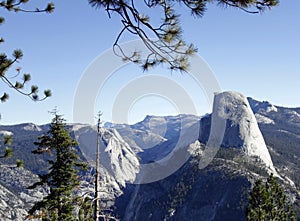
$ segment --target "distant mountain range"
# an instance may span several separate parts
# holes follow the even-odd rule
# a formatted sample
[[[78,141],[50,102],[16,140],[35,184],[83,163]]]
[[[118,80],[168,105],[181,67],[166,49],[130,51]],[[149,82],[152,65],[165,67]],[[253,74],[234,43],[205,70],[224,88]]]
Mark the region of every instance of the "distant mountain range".
[[[248,201],[248,193],[255,180],[260,177],[266,177],[268,173],[273,173],[284,186],[289,199],[294,205],[299,218],[300,216],[300,108],[289,108],[275,106],[266,101],[262,102],[244,96],[236,92],[224,92],[215,95],[214,105],[212,113],[201,117],[190,115],[166,116],[148,116],[142,121],[134,125],[106,123],[101,130],[101,193],[102,207],[110,211],[122,220],[217,220],[245,220],[244,211]],[[36,174],[46,172],[48,167],[47,162],[50,156],[37,156],[30,153],[35,147],[33,143],[38,137],[49,129],[49,125],[36,125],[30,123],[10,126],[0,125],[0,137],[6,134],[13,134],[13,140],[14,156],[10,159],[0,159],[0,220],[22,220],[28,208],[36,200],[46,194],[47,189],[41,188],[37,191],[30,191],[25,188],[37,178]],[[71,135],[80,143],[78,148],[81,158],[89,162],[90,170],[85,174],[80,192],[93,194],[93,169],[95,156],[96,136],[96,128],[90,125],[78,124],[68,124]],[[25,164],[22,170],[13,166],[16,159],[22,159]],[[3,143],[0,148],[3,151]]]

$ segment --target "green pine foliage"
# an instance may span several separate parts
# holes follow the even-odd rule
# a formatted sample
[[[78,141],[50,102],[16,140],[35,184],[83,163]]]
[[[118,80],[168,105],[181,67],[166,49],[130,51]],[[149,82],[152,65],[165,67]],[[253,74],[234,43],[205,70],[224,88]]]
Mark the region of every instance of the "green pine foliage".
[[[12,141],[12,136],[8,135],[4,135],[6,136],[3,136],[3,143],[5,148],[4,149],[4,154],[0,156],[0,158],[11,158],[12,156],[13,151],[11,147],[10,148]]]
[[[79,215],[79,221],[94,221],[93,214],[94,209],[93,204],[93,200],[87,197],[84,199],[83,200],[81,206],[80,204]]]
[[[249,206],[246,211],[247,221],[296,221],[296,216],[291,206],[287,202],[286,196],[282,187],[277,183],[271,174],[265,183],[260,179],[256,182],[254,188],[250,194],[249,201]]]
[[[64,121],[61,116],[55,113],[54,119],[52,121],[50,129],[46,135],[39,137],[39,141],[35,143],[38,147],[33,153],[38,154],[42,154],[46,153],[53,154],[53,159],[49,160],[50,168],[47,174],[40,175],[40,180],[28,188],[31,189],[46,184],[50,189],[50,193],[40,201],[38,202],[30,209],[28,218],[42,218],[42,220],[56,221],[61,220],[69,220],[67,221],[77,220],[75,216],[75,208],[79,203],[81,199],[73,192],[80,186],[79,175],[80,171],[87,169],[87,164],[80,161],[78,156],[74,147],[78,145],[76,141],[72,139],[69,133],[65,128]]]
[[[127,1],[121,0],[89,0],[91,6],[105,10],[110,18],[112,13],[118,15],[123,26],[116,39],[113,45],[115,54],[126,61],[130,61],[137,64],[140,64],[144,71],[152,67],[162,64],[164,64],[172,70],[179,71],[187,71],[189,67],[189,58],[198,51],[194,44],[186,43],[182,35],[183,31],[180,22],[180,15],[176,10],[177,2],[181,7],[190,11],[191,15],[195,17],[203,17],[209,3],[214,3],[226,7],[231,7],[239,9],[248,13],[258,13],[271,8],[279,4],[279,0],[209,0],[211,1],[203,0],[179,0],[175,1],[147,0],[142,1],[138,0]],[[144,60],[138,51],[127,53],[118,42],[126,32],[138,36],[149,50],[149,53]],[[159,10],[162,16],[158,24],[152,21],[151,14],[145,13],[145,10],[139,7],[141,5],[150,10]]]
[[[0,78],[8,87],[13,89],[21,94],[26,96],[35,101],[40,101],[45,99],[51,96],[51,90],[44,90],[44,94],[42,98],[39,97],[38,92],[38,88],[35,84],[31,86],[31,90],[27,91],[26,92],[24,88],[28,83],[31,79],[31,75],[27,73],[23,73],[21,78],[13,82],[12,79],[16,79],[21,73],[21,67],[16,66],[20,61],[23,57],[22,50],[18,49],[13,51],[11,57],[5,53],[1,52],[0,55]],[[42,9],[36,8],[33,10],[24,9],[26,8],[26,3],[29,3],[30,0],[0,0],[0,12],[2,12],[0,15],[0,26],[5,22],[5,18],[2,16],[4,12],[14,12],[37,13],[44,12],[49,13],[53,12],[54,8],[54,3],[48,3],[45,8]],[[5,102],[9,99],[9,95],[5,92],[1,92],[0,98],[0,102]],[[4,38],[0,37],[0,44],[5,43]]]
[[[10,135],[6,135],[3,137],[3,141],[5,146],[5,152],[3,157],[8,158],[12,157],[12,155],[13,151],[11,147],[10,148],[12,141],[12,136]]]
[[[11,148],[12,140],[12,136],[10,135],[4,135],[3,138],[3,143],[5,148],[4,149],[4,154],[2,155],[0,155],[0,158],[3,158],[8,159],[12,157],[13,155],[13,149]],[[23,161],[18,159],[16,161],[16,166],[19,167],[23,167]]]

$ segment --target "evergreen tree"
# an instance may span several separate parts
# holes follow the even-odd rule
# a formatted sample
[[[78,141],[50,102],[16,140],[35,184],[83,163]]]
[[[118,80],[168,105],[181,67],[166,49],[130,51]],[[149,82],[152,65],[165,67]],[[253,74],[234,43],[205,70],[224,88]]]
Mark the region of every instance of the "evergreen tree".
[[[197,50],[193,44],[189,44],[185,42],[182,36],[182,30],[179,19],[180,14],[175,11],[177,2],[181,7],[190,11],[192,16],[199,17],[203,17],[209,3],[220,5],[226,7],[231,7],[236,8],[248,13],[258,13],[271,8],[279,4],[279,0],[209,0],[179,0],[175,1],[169,0],[146,0],[142,1],[138,0],[127,1],[123,0],[88,0],[93,7],[105,10],[110,18],[113,13],[118,15],[123,26],[116,39],[113,45],[115,54],[126,60],[141,64],[143,69],[146,70],[153,66],[160,64],[167,64],[171,70],[187,71],[189,63],[188,58],[196,52]],[[21,93],[26,95],[35,100],[39,100],[35,85],[30,92],[26,93],[22,91],[24,85],[29,79],[27,74],[24,74],[24,82],[17,81],[14,85],[5,75],[6,71],[16,62],[21,59],[23,55],[21,50],[15,50],[11,59],[5,54],[0,54],[0,76],[4,82]],[[123,50],[119,43],[122,36],[126,32],[138,36],[150,51],[146,59],[143,59],[137,50],[129,54]],[[31,12],[38,13],[42,12],[51,13],[54,9],[54,4],[51,2],[47,4],[45,8],[37,8],[34,10],[27,10],[23,7],[31,0],[4,0],[0,2],[0,9],[15,12]],[[152,21],[146,10],[139,8],[142,5],[147,8],[161,11],[161,21],[156,24]],[[3,102],[8,99],[8,94],[4,92],[0,99]],[[48,90],[45,90],[43,99],[49,97],[52,93]],[[4,22],[4,18],[0,16],[0,24]],[[4,42],[3,38],[0,38],[0,43]]]
[[[249,197],[249,206],[246,212],[247,217],[247,221],[296,221],[296,217],[294,212],[290,205],[287,203],[286,196],[282,188],[275,180],[272,173],[265,183],[260,179],[256,182],[254,187]]]
[[[44,220],[49,220],[53,221],[60,220],[68,221],[77,220],[74,213],[75,205],[78,205],[80,198],[73,193],[80,185],[79,176],[80,170],[86,169],[87,164],[82,162],[79,158],[74,147],[78,145],[76,141],[72,139],[65,126],[64,121],[61,116],[55,112],[50,128],[47,134],[39,137],[39,141],[34,143],[39,147],[32,153],[39,154],[48,153],[53,154],[54,158],[55,159],[49,160],[50,168],[47,174],[40,175],[40,180],[28,188],[30,189],[46,184],[50,189],[50,193],[40,201],[36,203],[29,211],[29,218],[41,217]]]
[[[39,98],[38,93],[38,88],[36,85],[32,85],[30,91],[24,91],[24,87],[31,79],[30,74],[26,73],[23,74],[22,78],[13,82],[12,80],[19,76],[21,72],[21,68],[17,66],[14,71],[10,70],[22,59],[23,55],[22,51],[19,48],[13,51],[11,58],[5,53],[0,52],[0,79],[10,88],[14,89],[21,94],[26,96],[35,101],[43,100],[51,96],[51,90],[44,90],[44,98]],[[49,2],[44,9],[36,8],[33,10],[24,9],[24,5],[30,1],[28,0],[4,0],[0,2],[0,9],[11,12],[39,13],[43,12],[50,13],[54,10],[54,4]],[[0,97],[0,101],[5,102],[9,97],[8,93],[4,92]],[[0,15],[0,25],[5,22],[5,18]],[[0,37],[0,44],[4,42],[4,38]]]
[[[7,159],[12,157],[13,153],[13,149],[11,148],[12,140],[12,136],[10,135],[4,135],[3,138],[4,147],[5,147],[3,155],[0,154],[0,160],[1,158],[5,158]],[[23,161],[18,159],[16,161],[16,166],[19,167],[23,167]]]
[[[4,153],[1,157],[0,155],[0,158],[10,158],[12,156],[12,152],[13,152],[12,148],[10,147],[12,142],[12,136],[10,135],[6,135],[3,137],[3,141],[5,148]]]
[[[82,202],[80,206],[79,213],[78,215],[79,221],[92,221],[94,220],[93,213],[94,210],[93,205],[93,200],[87,197],[82,201]]]

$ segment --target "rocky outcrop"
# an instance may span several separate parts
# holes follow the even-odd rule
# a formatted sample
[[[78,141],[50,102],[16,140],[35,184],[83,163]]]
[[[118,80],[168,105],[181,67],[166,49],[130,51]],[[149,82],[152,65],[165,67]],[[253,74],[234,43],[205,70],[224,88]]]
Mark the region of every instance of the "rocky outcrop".
[[[0,220],[16,220],[20,221],[25,219],[28,210],[33,204],[35,202],[40,199],[47,194],[47,188],[40,187],[34,190],[28,190],[27,187],[31,185],[39,178],[31,172],[25,169],[21,168],[17,168],[13,166],[9,165],[0,165]]]
[[[300,130],[300,109],[295,108],[291,109],[274,106],[267,102],[260,102],[248,99],[236,92],[225,92],[216,94],[212,113],[201,118],[196,116],[184,115],[166,117],[148,116],[141,122],[134,125],[116,125],[110,124],[109,128],[101,129],[100,157],[100,195],[102,208],[114,208],[113,212],[123,220],[239,220],[245,220],[243,208],[247,202],[247,194],[252,182],[260,176],[266,176],[266,171],[275,173],[280,164],[280,176],[287,180],[298,176],[300,153],[298,149]],[[32,124],[22,124],[13,126],[0,126],[0,137],[7,134],[13,134],[13,140],[14,154],[12,159],[0,159],[0,216],[0,220],[22,220],[31,204],[47,194],[47,189],[40,188],[30,191],[25,189],[37,180],[36,173],[47,171],[47,156],[32,156],[30,151],[35,148],[33,144],[37,137],[48,130],[49,125],[36,126]],[[68,124],[69,131],[79,142],[78,153],[81,158],[88,161],[90,165],[88,173],[82,174],[82,182],[78,194],[93,197],[94,185],[94,177],[95,153],[97,138],[96,128],[90,125],[78,124]],[[134,184],[141,174],[142,179],[146,179],[159,173],[168,167],[172,167],[183,157],[184,161],[169,175],[163,178],[146,182],[141,185]],[[207,166],[200,169],[196,165],[201,161],[205,151],[213,147],[214,143],[217,151]],[[19,169],[5,163],[9,161],[13,164],[16,159],[24,159],[26,169]],[[149,173],[141,173],[143,165],[153,165]],[[263,130],[269,141],[268,147],[257,123]],[[289,198],[297,199],[298,195],[290,192]],[[283,143],[288,143],[284,150],[282,147]],[[273,154],[271,159],[269,151]]]
[[[215,94],[213,111],[211,116],[211,120],[204,119],[203,122],[206,126],[206,128],[210,126],[210,136],[213,135],[218,138],[219,142],[214,142],[224,148],[234,147],[242,149],[248,158],[249,157],[256,158],[262,161],[270,172],[277,174],[268,150],[254,114],[246,97],[238,92],[224,92]],[[209,140],[210,137],[202,135],[206,133],[204,128],[200,137],[206,144]],[[210,120],[212,124],[209,124]]]

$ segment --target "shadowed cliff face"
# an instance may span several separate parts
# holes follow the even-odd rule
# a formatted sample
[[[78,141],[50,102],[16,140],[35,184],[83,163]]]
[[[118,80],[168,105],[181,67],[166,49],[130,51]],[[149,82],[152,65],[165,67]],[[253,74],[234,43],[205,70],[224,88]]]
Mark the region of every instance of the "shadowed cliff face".
[[[214,220],[218,221],[229,220],[241,221],[245,220],[244,212],[242,208],[247,202],[247,192],[250,187],[250,183],[247,178],[242,175],[231,175],[232,165],[226,165],[221,161],[214,161],[211,165],[201,171],[193,164],[187,163],[177,172],[166,179],[149,184],[136,186],[129,185],[127,190],[125,190],[123,195],[116,200],[116,204],[118,213],[122,219],[127,221],[138,220],[149,220],[153,221],[160,220],[190,220],[194,221],[203,220]]]

